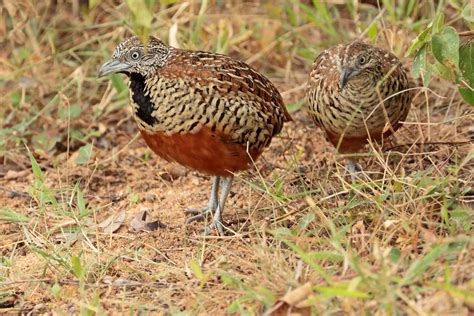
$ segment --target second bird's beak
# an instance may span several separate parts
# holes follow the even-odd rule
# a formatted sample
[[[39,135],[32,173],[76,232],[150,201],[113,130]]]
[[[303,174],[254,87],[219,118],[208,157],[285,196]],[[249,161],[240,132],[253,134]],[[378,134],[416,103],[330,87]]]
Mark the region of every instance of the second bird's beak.
[[[339,85],[341,90],[344,89],[344,88],[350,79],[355,75],[356,75],[356,71],[353,69],[349,67],[344,67],[340,73],[340,78]]]
[[[130,65],[126,63],[122,62],[118,60],[112,59],[105,63],[101,66],[98,72],[98,77],[101,77],[109,74],[114,73],[126,72],[130,67]]]

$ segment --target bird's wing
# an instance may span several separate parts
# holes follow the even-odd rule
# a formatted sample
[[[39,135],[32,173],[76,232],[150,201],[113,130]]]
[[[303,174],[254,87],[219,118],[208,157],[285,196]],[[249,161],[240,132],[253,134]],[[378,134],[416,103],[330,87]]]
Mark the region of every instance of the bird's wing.
[[[287,111],[282,98],[279,92],[269,79],[264,76],[245,63],[225,55],[199,51],[188,51],[184,54],[179,54],[179,50],[177,56],[172,63],[167,66],[165,71],[160,70],[160,74],[171,76],[178,74],[183,78],[192,78],[200,81],[204,83],[215,83],[217,89],[226,90],[225,92],[242,92],[246,94],[252,94],[255,98],[260,100],[270,106],[264,106],[265,110],[283,112],[286,121],[292,121],[291,117]]]

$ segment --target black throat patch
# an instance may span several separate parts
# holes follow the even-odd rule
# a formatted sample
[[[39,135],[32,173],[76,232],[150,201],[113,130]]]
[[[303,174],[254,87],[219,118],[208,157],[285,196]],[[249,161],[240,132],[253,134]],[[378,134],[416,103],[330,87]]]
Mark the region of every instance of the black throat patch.
[[[159,121],[151,115],[154,110],[154,107],[151,99],[149,95],[145,95],[145,78],[140,74],[136,73],[132,73],[129,75],[130,79],[130,89],[132,94],[132,98],[134,102],[138,105],[138,108],[134,109],[136,114],[142,121],[151,126],[155,125]]]

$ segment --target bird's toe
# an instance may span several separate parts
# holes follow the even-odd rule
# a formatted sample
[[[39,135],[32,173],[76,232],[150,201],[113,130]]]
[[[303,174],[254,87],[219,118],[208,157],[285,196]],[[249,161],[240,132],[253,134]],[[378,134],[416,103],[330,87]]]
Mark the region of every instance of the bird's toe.
[[[193,208],[185,209],[184,212],[187,215],[199,215],[199,214],[203,215],[209,213],[211,210],[212,209],[208,206],[204,207],[198,208]]]
[[[217,230],[217,231],[220,236],[224,236],[225,235],[224,230],[224,226],[221,221],[215,220],[210,224],[208,225],[203,229],[203,235],[206,236],[210,234],[213,229]]]

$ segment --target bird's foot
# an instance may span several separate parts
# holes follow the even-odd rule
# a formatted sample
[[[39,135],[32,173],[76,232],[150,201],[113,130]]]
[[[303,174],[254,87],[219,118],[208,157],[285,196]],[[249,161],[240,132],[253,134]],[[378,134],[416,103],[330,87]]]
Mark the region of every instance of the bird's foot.
[[[356,184],[356,174],[363,172],[361,166],[357,163],[354,162],[350,160],[349,161],[346,166],[346,168],[344,174],[345,176],[348,172],[351,178],[351,181],[353,185]]]
[[[218,220],[214,219],[211,224],[207,225],[204,229],[202,234],[206,236],[209,235],[212,230],[216,229],[218,232],[220,236],[224,236],[224,226],[220,220]]]
[[[222,212],[233,181],[233,176],[224,177],[221,182],[220,176],[216,176],[214,180],[209,201],[208,206],[203,208],[191,209],[185,210],[185,214],[196,214],[186,220],[186,224],[196,221],[201,221],[207,219],[212,214],[212,221],[209,225],[205,227],[204,231],[204,235],[208,235],[212,229],[216,229],[220,235],[224,235],[224,226],[222,223]],[[220,185],[222,189],[220,196],[220,198],[218,201],[218,194]]]
[[[207,207],[184,210],[186,214],[197,214],[187,219],[185,223],[188,224],[197,221],[203,221],[207,218],[212,216],[213,218],[212,222],[203,229],[203,235],[208,236],[212,230],[216,229],[221,236],[224,235],[224,226],[221,218],[216,216],[217,212],[216,208],[208,206]]]
[[[191,223],[195,221],[201,221],[205,220],[208,215],[212,215],[212,214],[215,209],[215,207],[207,206],[205,207],[188,209],[184,211],[186,215],[195,215],[186,219],[185,223],[187,224]]]
[[[220,177],[214,177],[213,183],[211,191],[211,195],[207,206],[199,208],[193,208],[185,210],[184,213],[187,215],[194,215],[189,218],[184,222],[187,224],[196,221],[203,221],[210,214],[212,215],[216,210],[218,206],[218,197],[217,199],[219,189]]]
[[[206,206],[206,207],[195,208],[191,208],[184,210],[184,213],[187,215],[191,215],[206,214],[210,212],[211,211],[211,207],[210,206]]]

